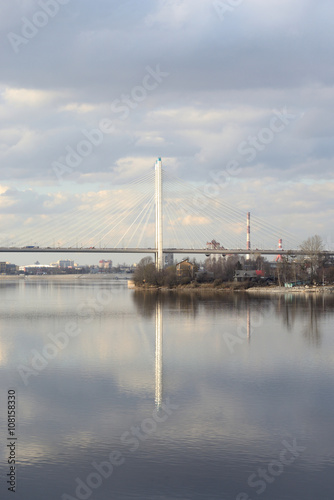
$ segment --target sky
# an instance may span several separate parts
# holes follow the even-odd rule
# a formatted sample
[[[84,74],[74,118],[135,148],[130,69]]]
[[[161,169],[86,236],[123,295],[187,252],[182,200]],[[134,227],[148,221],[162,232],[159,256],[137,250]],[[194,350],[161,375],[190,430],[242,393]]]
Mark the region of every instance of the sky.
[[[84,204],[93,212],[108,198],[128,199],[127,187],[137,178],[152,172],[157,158],[161,157],[166,171],[243,213],[249,212],[274,226],[292,233],[299,242],[315,234],[322,236],[326,248],[334,249],[332,147],[334,128],[333,3],[326,0],[122,0],[13,0],[0,3],[0,197],[1,245],[14,244],[28,231],[36,231],[42,222],[52,225],[52,219],[77,212]],[[75,235],[75,214],[61,231]],[[3,260],[14,261],[15,257],[3,254]],[[89,256],[79,263],[94,263]],[[56,256],[49,256],[44,263],[56,260]],[[22,258],[17,264],[29,264]],[[54,240],[63,238],[55,232]],[[119,256],[119,263],[127,259]]]

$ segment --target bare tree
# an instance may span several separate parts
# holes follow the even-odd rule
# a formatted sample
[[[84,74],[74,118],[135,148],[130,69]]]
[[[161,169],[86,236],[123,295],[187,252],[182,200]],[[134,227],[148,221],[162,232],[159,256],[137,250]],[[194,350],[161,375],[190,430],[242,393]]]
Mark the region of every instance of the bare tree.
[[[315,235],[305,240],[300,246],[301,250],[305,253],[303,260],[304,264],[308,267],[310,275],[311,281],[316,277],[319,270],[323,265],[323,260],[324,244],[322,239],[319,235]]]
[[[147,282],[151,282],[152,280],[152,276],[154,276],[155,272],[155,265],[151,257],[145,257],[140,260],[141,261],[137,264],[134,275],[134,280],[136,284],[141,284]]]

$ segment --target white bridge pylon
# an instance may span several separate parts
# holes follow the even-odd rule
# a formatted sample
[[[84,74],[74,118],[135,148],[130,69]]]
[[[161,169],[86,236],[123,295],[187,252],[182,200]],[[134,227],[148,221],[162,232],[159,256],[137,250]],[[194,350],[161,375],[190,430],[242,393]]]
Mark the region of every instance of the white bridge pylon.
[[[156,250],[156,267],[158,270],[162,270],[164,266],[163,265],[163,220],[162,205],[163,201],[162,196],[162,161],[159,157],[155,164],[155,192],[156,218],[155,222]]]

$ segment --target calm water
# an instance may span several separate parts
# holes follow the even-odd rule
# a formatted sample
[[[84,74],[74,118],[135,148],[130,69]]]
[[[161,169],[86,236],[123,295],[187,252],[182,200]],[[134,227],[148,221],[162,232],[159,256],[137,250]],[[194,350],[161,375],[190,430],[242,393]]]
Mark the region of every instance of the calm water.
[[[278,296],[248,297],[242,294],[228,295],[177,293],[156,294],[129,290],[123,281],[78,280],[0,283],[0,306],[1,434],[1,497],[21,500],[88,499],[101,500],[122,499],[165,500],[169,499],[272,500],[332,500],[334,489],[334,397],[334,296]],[[16,390],[16,494],[7,491],[6,476],[8,472],[7,392],[10,388]]]

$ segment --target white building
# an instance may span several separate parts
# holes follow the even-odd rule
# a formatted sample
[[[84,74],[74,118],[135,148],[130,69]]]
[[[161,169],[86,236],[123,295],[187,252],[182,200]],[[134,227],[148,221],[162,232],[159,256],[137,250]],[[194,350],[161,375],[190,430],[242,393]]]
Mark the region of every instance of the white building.
[[[99,268],[102,270],[111,270],[112,268],[112,261],[110,260],[100,260],[99,263]]]
[[[73,268],[75,265],[74,261],[70,260],[61,260],[57,261],[57,266],[62,269]]]

